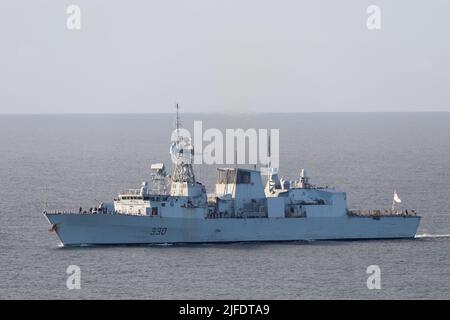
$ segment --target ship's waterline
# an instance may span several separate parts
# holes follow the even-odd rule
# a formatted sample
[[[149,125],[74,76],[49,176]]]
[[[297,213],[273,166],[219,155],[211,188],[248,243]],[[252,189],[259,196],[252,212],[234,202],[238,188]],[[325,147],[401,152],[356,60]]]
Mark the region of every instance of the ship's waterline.
[[[152,244],[175,243],[204,243],[286,241],[337,240],[413,238],[416,233],[421,217],[406,217],[388,216],[377,219],[370,217],[301,218],[295,219],[280,218],[228,219],[206,219],[202,221],[198,219],[163,218],[155,218],[121,215],[117,214],[112,215],[47,214],[48,220],[57,227],[56,232],[61,241],[65,246],[98,244]]]

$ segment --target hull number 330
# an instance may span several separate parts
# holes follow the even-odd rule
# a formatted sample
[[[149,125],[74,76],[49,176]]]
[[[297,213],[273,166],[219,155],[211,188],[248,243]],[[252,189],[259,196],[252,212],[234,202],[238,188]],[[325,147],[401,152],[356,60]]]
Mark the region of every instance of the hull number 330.
[[[155,227],[151,229],[150,235],[152,236],[165,235],[166,231],[167,233],[167,228],[163,227]]]

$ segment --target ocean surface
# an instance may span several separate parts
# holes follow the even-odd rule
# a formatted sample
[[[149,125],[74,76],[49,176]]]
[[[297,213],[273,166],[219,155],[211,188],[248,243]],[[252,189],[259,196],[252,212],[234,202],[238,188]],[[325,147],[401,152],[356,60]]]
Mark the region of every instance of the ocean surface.
[[[166,246],[141,246],[62,248],[55,234],[48,232],[49,226],[41,212],[46,208],[70,208],[95,206],[97,200],[110,201],[120,190],[137,187],[144,180],[150,180],[149,171],[151,163],[163,161],[170,167],[169,141],[174,122],[174,114],[142,115],[0,115],[0,299],[224,299],[311,299],[326,298],[373,299],[450,298],[450,113],[309,113],[301,114],[182,114],[183,126],[191,130],[194,120],[203,120],[203,128],[280,128],[280,173],[292,179],[298,176],[300,168],[307,168],[313,184],[332,186],[347,192],[350,208],[390,208],[393,190],[397,190],[404,208],[414,208],[423,216],[416,240],[347,241]],[[66,269],[70,264],[81,267],[81,290],[68,290],[66,286]],[[196,166],[197,179],[204,182],[211,193],[216,176],[214,166]],[[378,265],[381,270],[381,290],[369,290],[366,285],[368,265]]]

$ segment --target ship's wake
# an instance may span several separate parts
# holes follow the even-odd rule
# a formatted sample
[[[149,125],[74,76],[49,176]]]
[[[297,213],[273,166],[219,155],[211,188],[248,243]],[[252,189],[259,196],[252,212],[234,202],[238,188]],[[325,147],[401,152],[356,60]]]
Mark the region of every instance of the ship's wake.
[[[424,234],[419,234],[414,237],[416,238],[450,238],[450,234],[434,234],[422,233]]]

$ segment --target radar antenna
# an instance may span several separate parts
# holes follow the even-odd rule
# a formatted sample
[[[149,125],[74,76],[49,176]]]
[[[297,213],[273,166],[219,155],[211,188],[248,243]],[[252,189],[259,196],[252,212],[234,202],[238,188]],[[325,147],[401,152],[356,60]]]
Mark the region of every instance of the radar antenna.
[[[178,138],[179,136],[179,130],[181,126],[181,122],[179,116],[179,106],[177,102],[176,107],[176,120],[175,124],[177,135]]]

